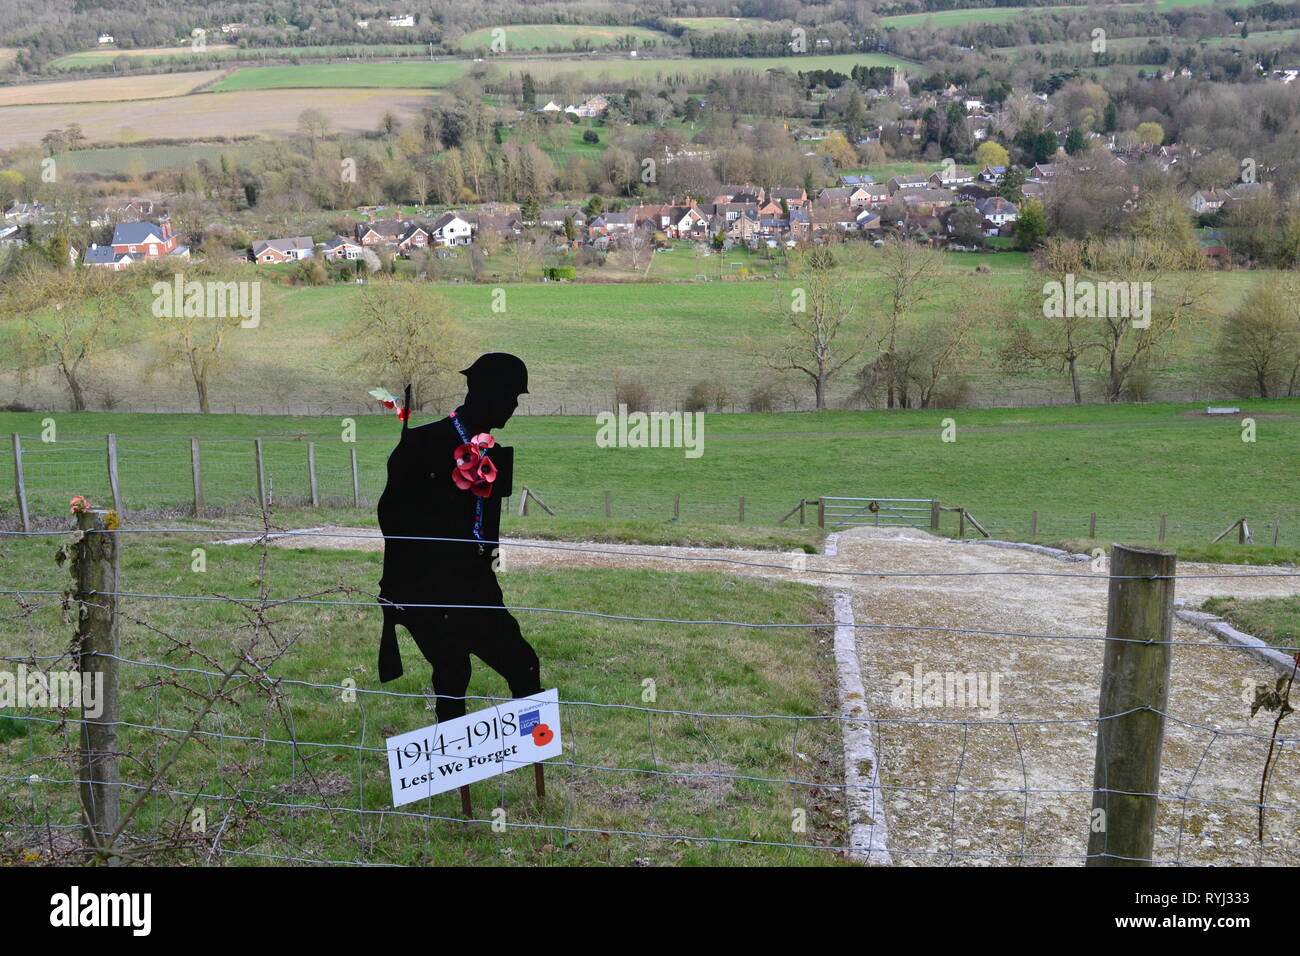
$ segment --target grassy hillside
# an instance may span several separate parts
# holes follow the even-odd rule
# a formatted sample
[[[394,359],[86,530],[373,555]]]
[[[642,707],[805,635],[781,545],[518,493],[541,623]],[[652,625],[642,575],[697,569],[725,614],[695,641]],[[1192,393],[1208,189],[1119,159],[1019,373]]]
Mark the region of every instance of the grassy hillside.
[[[606,77],[611,81],[673,75],[691,76],[740,70],[754,72],[782,68],[792,70],[834,69],[846,73],[856,65],[881,66],[902,66],[904,61],[882,54],[837,54],[763,58],[583,59],[560,58],[548,59],[494,59],[493,64],[503,71],[532,73],[535,77],[546,78],[565,73],[577,74],[594,83]],[[215,90],[311,87],[440,87],[466,74],[474,64],[468,61],[406,62],[379,64],[332,64],[273,67],[250,67],[237,70],[213,86]],[[908,69],[915,72],[920,69],[908,64]]]
[[[575,41],[584,41],[596,49],[614,47],[626,36],[635,37],[638,45],[646,40],[660,40],[668,38],[667,34],[650,28],[564,24],[536,24],[532,25],[512,25],[474,30],[464,36],[459,45],[461,50],[490,49],[498,30],[503,30],[506,45],[503,51],[538,50],[559,47],[571,48]]]
[[[824,495],[938,498],[946,505],[965,506],[997,537],[1028,539],[1031,510],[1039,511],[1037,540],[1086,539],[1090,512],[1098,513],[1098,542],[1155,540],[1160,514],[1168,514],[1168,542],[1201,548],[1239,517],[1247,515],[1262,555],[1271,541],[1271,522],[1281,518],[1279,544],[1295,555],[1300,546],[1300,500],[1290,493],[1300,449],[1300,399],[1240,402],[1240,416],[1206,417],[1203,405],[1167,404],[1010,409],[705,415],[703,455],[688,459],[683,448],[598,448],[593,416],[517,417],[499,434],[502,442],[516,447],[516,486],[531,486],[557,513],[508,518],[506,529],[532,533],[603,524],[603,491],[611,490],[614,522],[641,522],[648,532],[673,529],[673,495],[681,494],[681,524],[735,525],[740,495],[746,495],[746,523],[772,526],[801,499]],[[55,414],[57,443],[39,441],[45,414],[0,413],[0,431],[24,435],[28,495],[39,514],[59,519],[74,493],[105,501],[104,434],[118,434],[123,492],[128,509],[190,506],[189,436],[201,437],[206,501],[213,507],[248,506],[256,491],[252,438],[265,438],[267,468],[278,507],[291,507],[307,493],[306,443],[315,441],[320,494],[332,502],[351,505],[350,451],[356,447],[364,495],[372,506],[384,484],[384,463],[399,431],[394,415],[357,416],[355,445],[342,441],[341,416]],[[1241,418],[1256,420],[1257,442],[1242,442]],[[0,476],[13,475],[8,441],[0,449]],[[534,354],[522,351],[535,379],[549,372]],[[953,418],[957,440],[941,441],[942,422]],[[0,500],[3,516],[12,522],[14,500],[8,491]],[[373,524],[372,510],[343,518]],[[416,425],[446,411],[431,411],[415,417]],[[308,514],[296,526],[324,523]],[[956,531],[956,518],[948,515],[943,528]]]
[[[487,283],[443,283],[437,287],[481,347],[529,354],[540,370],[529,405],[548,414],[563,405],[585,411],[608,402],[616,378],[641,381],[658,407],[675,408],[693,383],[707,379],[721,384],[741,411],[755,385],[769,379],[760,356],[785,334],[778,318],[790,303],[791,278],[717,281],[718,275],[787,273],[782,260],[733,253],[703,256],[685,244],[654,258],[649,276],[666,282],[510,283],[490,278],[497,269],[508,276],[509,263],[489,264]],[[264,395],[267,379],[276,381],[274,402],[294,407],[332,403],[352,408],[370,386],[345,370],[347,354],[336,342],[363,290],[359,286],[285,287],[269,281],[277,271],[263,271],[263,320],[260,329],[240,330],[227,344],[232,372],[214,385],[214,401],[219,411],[242,404],[250,394]],[[91,391],[97,406],[103,391],[136,408],[192,409],[192,386],[177,368],[152,375],[153,343],[161,332],[142,289],[139,307],[113,340],[114,353],[103,356]],[[1153,381],[1157,396],[1210,396],[1205,370],[1220,320],[1266,272],[1214,273],[1214,295],[1206,299],[1199,320],[1186,326],[1163,356]],[[1019,253],[947,255],[946,276],[907,321],[911,325],[945,321],[957,308],[1038,282]],[[1015,379],[995,370],[993,358],[1002,336],[992,317],[969,356],[974,404],[1034,404],[1069,401],[1067,378],[1053,371],[1037,371]],[[878,322],[885,306],[876,250],[859,248],[865,266],[844,276],[857,290],[862,315]],[[50,372],[22,389],[45,407],[64,407],[64,392]],[[0,388],[17,393],[14,349],[0,350]],[[788,379],[789,400],[808,408],[812,397],[805,378]],[[848,371],[831,382],[830,401],[840,403],[854,387]],[[1100,399],[1100,381],[1091,367],[1085,370],[1086,397]],[[505,312],[492,311],[493,289],[505,289]],[[601,270],[582,267],[579,277],[601,278]],[[11,340],[12,330],[0,330],[0,346]],[[975,274],[980,263],[989,264],[992,274]],[[1158,302],[1166,283],[1158,281],[1153,288]],[[1170,286],[1187,280],[1170,275]]]

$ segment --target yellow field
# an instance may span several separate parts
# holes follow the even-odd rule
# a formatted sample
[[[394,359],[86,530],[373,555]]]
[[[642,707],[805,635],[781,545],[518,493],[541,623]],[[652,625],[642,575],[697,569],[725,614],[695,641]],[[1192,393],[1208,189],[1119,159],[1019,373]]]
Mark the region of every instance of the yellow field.
[[[38,141],[49,130],[77,123],[90,141],[116,141],[127,127],[138,137],[197,138],[216,135],[273,134],[295,131],[300,112],[312,106],[325,111],[337,131],[358,132],[376,129],[381,114],[388,109],[404,121],[430,102],[431,91],[377,88],[373,89],[324,89],[309,91],[259,90],[210,93],[137,101],[0,107],[0,149]]]
[[[182,96],[199,86],[219,78],[223,74],[219,69],[171,74],[107,78],[0,87],[0,107],[61,103],[98,103]]]

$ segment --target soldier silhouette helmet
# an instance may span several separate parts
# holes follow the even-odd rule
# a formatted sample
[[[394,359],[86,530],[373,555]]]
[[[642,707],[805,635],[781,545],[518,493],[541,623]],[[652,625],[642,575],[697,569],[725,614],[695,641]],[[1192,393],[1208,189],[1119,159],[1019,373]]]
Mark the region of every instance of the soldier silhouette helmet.
[[[459,373],[466,376],[469,389],[476,392],[518,395],[528,393],[527,382],[527,369],[524,362],[513,354],[500,352],[484,353],[468,367]]]

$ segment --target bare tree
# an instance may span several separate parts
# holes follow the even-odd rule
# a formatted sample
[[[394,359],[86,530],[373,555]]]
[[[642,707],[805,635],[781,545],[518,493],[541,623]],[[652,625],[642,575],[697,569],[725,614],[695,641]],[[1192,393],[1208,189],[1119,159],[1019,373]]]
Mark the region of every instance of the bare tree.
[[[192,308],[184,301],[171,303],[171,309],[153,311],[163,327],[154,369],[180,364],[185,366],[195,386],[201,413],[210,413],[210,387],[227,368],[227,339],[249,317],[229,306],[235,302],[248,303],[252,298],[247,293],[240,295],[237,283],[247,282],[246,271],[239,267],[210,269],[191,268],[185,296],[199,295],[198,308]],[[257,289],[258,323],[267,316]],[[208,295],[209,288],[215,288],[216,293]]]
[[[20,319],[24,324],[19,343],[22,359],[20,375],[28,375],[44,364],[52,364],[69,389],[74,412],[86,410],[85,377],[94,358],[107,348],[107,340],[126,313],[131,292],[126,279],[104,270],[83,268],[53,271],[26,269],[5,283],[6,291],[0,313]]]
[[[932,296],[941,276],[943,265],[943,254],[935,248],[914,243],[895,237],[887,238],[881,256],[881,276],[884,286],[886,310],[883,320],[882,353],[878,360],[885,387],[888,407],[895,407],[899,389],[898,374],[896,368],[897,343],[900,324],[909,313]]]
[[[374,384],[384,386],[395,392],[409,383],[413,391],[413,404],[416,409],[447,405],[464,384],[455,371],[465,366],[471,356],[467,332],[453,317],[449,300],[424,285],[384,278],[372,280],[362,291],[357,301],[357,316],[345,329],[341,341],[355,351],[352,367]]]
[[[808,377],[813,385],[817,410],[825,410],[827,387],[834,375],[859,356],[868,344],[860,320],[862,310],[853,287],[836,268],[830,252],[823,248],[805,254],[796,268],[796,287],[791,290],[790,301],[771,313],[777,324],[783,328],[785,338],[776,347],[763,351],[762,356],[768,367],[780,372],[796,371]]]
[[[1081,404],[1083,399],[1078,365],[1101,346],[1094,336],[1096,319],[1073,314],[1044,319],[1042,313],[1044,293],[1032,283],[1021,296],[1008,301],[1002,322],[1006,334],[998,356],[1003,369],[1018,371],[1033,367],[1048,368],[1068,373],[1074,404]],[[1039,268],[1048,281],[1064,282],[1067,274],[1082,271],[1079,242],[1054,237],[1047,240],[1037,257]]]
[[[1271,280],[1254,288],[1240,305],[1226,320],[1220,331],[1216,347],[1217,363],[1221,375],[1229,387],[1266,399],[1284,392],[1287,397],[1295,396],[1300,375],[1300,307],[1296,306],[1299,292],[1294,281]]]

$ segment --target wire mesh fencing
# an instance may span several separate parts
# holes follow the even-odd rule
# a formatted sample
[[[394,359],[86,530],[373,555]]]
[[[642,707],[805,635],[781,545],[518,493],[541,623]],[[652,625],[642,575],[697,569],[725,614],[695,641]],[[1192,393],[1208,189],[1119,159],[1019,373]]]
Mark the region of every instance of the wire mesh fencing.
[[[963,865],[1063,865],[1131,859],[1109,840],[1125,812],[1149,818],[1153,849],[1140,859],[1167,866],[1297,862],[1294,744],[1266,712],[1236,724],[1180,694],[1179,673],[1207,654],[1247,673],[1238,647],[1136,632],[1054,633],[890,621],[859,596],[860,615],[805,622],[707,618],[632,614],[577,607],[511,606],[531,620],[626,621],[640,633],[733,629],[760,634],[770,644],[792,634],[816,638],[829,658],[831,630],[869,636],[892,675],[887,690],[877,674],[860,710],[811,699],[792,711],[667,706],[641,688],[641,700],[561,700],[564,757],[550,761],[548,795],[539,800],[525,774],[507,773],[477,785],[479,809],[467,820],[450,791],[395,809],[388,786],[386,737],[434,721],[431,693],[398,692],[368,685],[369,663],[345,662],[308,639],[327,622],[368,628],[380,606],[373,595],[338,580],[290,597],[250,579],[253,595],[4,587],[5,667],[47,687],[66,672],[88,673],[84,644],[62,651],[52,634],[83,633],[86,614],[109,609],[123,634],[114,662],[119,711],[107,722],[73,707],[8,709],[1,715],[0,832],[8,853],[40,861],[399,865],[460,862],[795,863],[854,862]],[[1010,714],[997,706],[999,655],[1050,645],[1090,654],[1103,691],[1118,678],[1098,658],[1116,649],[1173,656],[1174,694],[1098,713],[1095,696],[1059,699],[1043,687],[1028,690]],[[1167,742],[1157,786],[1119,785],[1125,764],[1154,721]],[[905,644],[929,635],[954,645],[967,662],[963,671],[911,671]],[[91,723],[112,731],[117,768],[107,781],[88,763],[84,734]],[[117,793],[116,825],[106,834],[86,825],[106,787]],[[835,587],[882,574],[815,566],[799,568]],[[794,572],[780,561],[722,558],[741,574]],[[1111,573],[1109,587],[1150,588],[1173,576]],[[866,760],[846,747],[846,729],[868,728],[876,751]],[[158,534],[126,528],[112,533],[130,566],[132,541]],[[989,573],[1098,580],[1083,570]],[[897,577],[952,581],[953,572],[897,572]],[[616,553],[596,546],[564,545],[598,558]],[[64,540],[54,535],[8,535],[5,540]],[[492,706],[503,699],[478,695],[471,706]],[[716,686],[711,697],[725,705],[729,688]],[[287,558],[264,546],[263,562]]]

